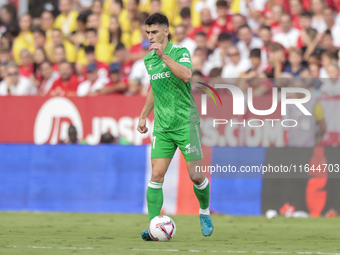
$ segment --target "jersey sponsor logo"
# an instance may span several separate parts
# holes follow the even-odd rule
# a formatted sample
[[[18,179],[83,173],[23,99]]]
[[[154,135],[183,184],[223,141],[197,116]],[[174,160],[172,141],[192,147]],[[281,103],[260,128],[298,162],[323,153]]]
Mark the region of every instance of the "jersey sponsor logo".
[[[178,61],[181,62],[186,62],[191,63],[190,59],[188,58],[182,58]]]
[[[170,71],[166,71],[168,72],[165,72],[154,74],[150,77],[150,74],[149,76],[151,80],[154,80],[166,78],[170,78]]]

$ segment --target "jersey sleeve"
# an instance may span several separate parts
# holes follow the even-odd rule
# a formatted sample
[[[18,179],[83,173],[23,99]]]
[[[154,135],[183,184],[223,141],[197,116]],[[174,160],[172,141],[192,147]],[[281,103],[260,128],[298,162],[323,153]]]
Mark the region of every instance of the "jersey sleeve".
[[[187,48],[183,47],[179,49],[178,50],[176,54],[176,62],[193,70],[191,61],[191,57],[189,52]]]

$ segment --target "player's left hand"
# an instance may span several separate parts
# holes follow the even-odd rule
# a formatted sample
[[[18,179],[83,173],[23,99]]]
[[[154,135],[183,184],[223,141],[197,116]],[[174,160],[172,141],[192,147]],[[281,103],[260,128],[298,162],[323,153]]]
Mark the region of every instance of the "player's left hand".
[[[155,51],[159,58],[161,58],[165,56],[166,55],[163,48],[163,45],[159,43],[153,43],[149,48],[149,50],[155,50]]]

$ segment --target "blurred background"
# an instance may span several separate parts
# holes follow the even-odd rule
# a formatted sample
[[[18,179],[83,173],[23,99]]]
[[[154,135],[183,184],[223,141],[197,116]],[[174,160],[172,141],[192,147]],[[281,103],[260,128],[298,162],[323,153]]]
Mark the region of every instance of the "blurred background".
[[[340,133],[340,82],[339,60],[340,38],[340,2],[333,0],[157,0],[0,0],[0,181],[0,210],[23,211],[101,212],[146,213],[145,192],[151,171],[150,158],[150,145],[152,137],[153,113],[148,117],[149,133],[142,135],[135,129],[151,83],[142,58],[149,53],[149,43],[146,36],[144,21],[152,13],[161,12],[169,18],[171,40],[190,50],[194,79],[214,84],[217,79],[234,84],[246,94],[248,87],[253,89],[254,105],[262,105],[266,109],[271,106],[273,88],[302,87],[311,91],[312,99],[306,106],[313,115],[309,118],[299,115],[297,108],[289,110],[289,117],[300,121],[295,129],[286,129],[278,125],[271,129],[264,128],[259,131],[243,128],[216,130],[208,126],[205,117],[201,118],[202,138],[205,165],[226,164],[240,165],[281,164],[332,164],[332,173],[305,172],[303,178],[266,178],[262,175],[255,178],[216,178],[207,174],[211,179],[211,208],[213,212],[237,215],[260,215],[272,208],[283,214],[304,210],[309,216],[335,215],[340,208],[338,177]],[[187,173],[183,156],[177,151],[166,176],[164,188],[165,199],[163,211],[167,214],[197,214],[199,208]],[[225,91],[219,91],[224,102],[231,101],[231,96]],[[201,92],[193,88],[196,102]],[[247,114],[244,119],[255,118]],[[130,189],[124,188],[127,182]],[[278,113],[277,118],[284,118]]]

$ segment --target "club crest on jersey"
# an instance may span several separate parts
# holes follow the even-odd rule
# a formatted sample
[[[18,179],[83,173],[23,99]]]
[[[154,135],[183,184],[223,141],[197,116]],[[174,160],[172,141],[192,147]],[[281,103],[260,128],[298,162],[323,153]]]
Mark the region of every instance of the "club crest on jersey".
[[[152,65],[149,65],[149,69],[147,70],[152,70]]]
[[[165,69],[165,67],[167,65],[164,64],[162,64]]]

